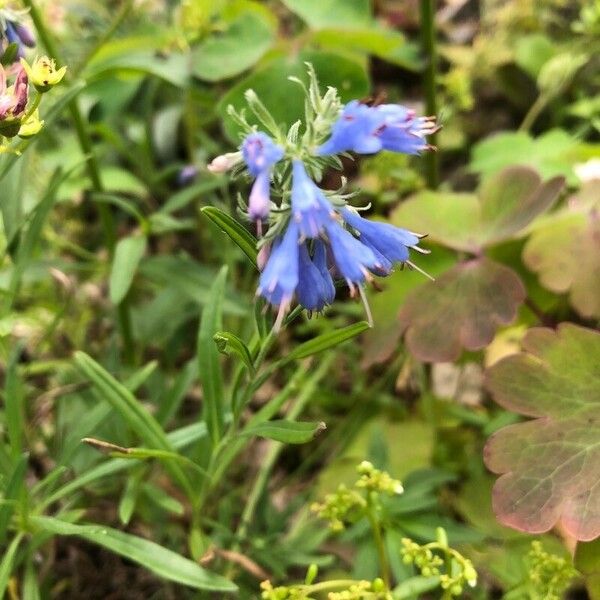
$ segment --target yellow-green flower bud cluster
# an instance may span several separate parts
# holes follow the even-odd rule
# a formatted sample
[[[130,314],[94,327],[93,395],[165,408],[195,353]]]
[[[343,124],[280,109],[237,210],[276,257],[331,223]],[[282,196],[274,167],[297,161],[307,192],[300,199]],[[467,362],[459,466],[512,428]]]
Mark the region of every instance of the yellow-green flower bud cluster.
[[[529,576],[532,598],[542,600],[560,600],[572,581],[577,576],[577,572],[567,559],[546,552],[540,542],[536,540],[532,542],[528,556],[530,567],[529,572]]]
[[[377,469],[368,461],[363,461],[358,465],[357,470],[360,476],[359,480],[354,484],[358,488],[373,491],[382,492],[391,495],[399,494],[403,493],[403,487],[400,481],[392,478],[387,472]]]
[[[402,541],[403,546],[401,553],[405,564],[414,564],[419,570],[422,577],[439,577],[439,585],[444,591],[444,598],[448,598],[460,596],[466,586],[475,587],[477,580],[477,573],[473,566],[472,562],[450,547],[443,541],[434,542],[424,545],[420,545],[405,537]],[[437,535],[440,539],[445,540],[445,531],[442,535]],[[448,568],[449,572],[443,572],[444,565]]]
[[[329,521],[329,526],[332,531],[337,532],[344,530],[346,523],[354,521],[362,515],[363,511],[366,506],[366,502],[362,496],[354,490],[348,489],[345,485],[341,484],[335,492],[325,496],[323,503],[314,502],[311,506],[311,510],[323,519]]]

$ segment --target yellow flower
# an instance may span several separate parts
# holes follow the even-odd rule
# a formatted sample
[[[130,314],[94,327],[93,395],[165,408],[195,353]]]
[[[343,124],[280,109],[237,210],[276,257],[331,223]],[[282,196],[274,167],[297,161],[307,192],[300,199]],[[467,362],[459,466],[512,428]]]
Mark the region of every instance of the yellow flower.
[[[38,133],[42,128],[44,124],[44,121],[39,119],[39,111],[35,110],[33,114],[25,121],[22,123],[20,128],[18,132],[19,137],[26,139],[32,137]]]
[[[67,67],[64,66],[57,70],[54,60],[42,55],[42,57],[37,59],[30,65],[22,57],[21,63],[27,74],[30,81],[40,93],[46,92],[52,87],[58,84],[64,77]]]

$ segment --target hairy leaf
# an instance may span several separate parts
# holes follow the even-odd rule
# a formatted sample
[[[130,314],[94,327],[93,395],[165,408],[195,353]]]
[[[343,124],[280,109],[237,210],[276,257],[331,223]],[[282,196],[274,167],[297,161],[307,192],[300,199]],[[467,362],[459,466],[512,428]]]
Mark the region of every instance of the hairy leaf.
[[[531,421],[511,425],[500,430],[489,439],[484,454],[488,468],[501,476],[493,487],[493,509],[501,522],[518,530],[534,533],[547,531],[560,521],[564,529],[578,540],[589,541],[600,535],[600,333],[565,322],[555,331],[544,328],[535,328],[529,331],[523,342],[524,352],[507,357],[491,368],[488,374],[488,386],[496,401],[506,409],[535,418]]]
[[[509,167],[483,183],[476,196],[471,194],[452,194],[427,191],[401,204],[392,217],[395,224],[423,233],[428,233],[431,239],[451,248],[476,253],[482,249],[512,238],[527,226],[537,216],[553,205],[564,185],[564,178],[557,177],[543,183],[535,171],[526,167]]]
[[[460,263],[445,273],[434,282],[430,282],[411,292],[399,314],[401,329],[406,331],[406,343],[410,351],[419,359],[428,362],[443,362],[457,359],[463,349],[474,350],[482,348],[491,342],[498,326],[508,324],[515,318],[518,306],[525,299],[525,290],[520,279],[513,270],[486,258],[480,258]]]
[[[594,194],[590,202],[571,202],[569,208],[557,214],[550,220],[534,232],[524,248],[523,259],[527,267],[538,274],[542,285],[556,293],[569,293],[570,302],[580,315],[586,318],[600,317],[600,220],[598,214],[600,208],[599,185],[589,187]]]

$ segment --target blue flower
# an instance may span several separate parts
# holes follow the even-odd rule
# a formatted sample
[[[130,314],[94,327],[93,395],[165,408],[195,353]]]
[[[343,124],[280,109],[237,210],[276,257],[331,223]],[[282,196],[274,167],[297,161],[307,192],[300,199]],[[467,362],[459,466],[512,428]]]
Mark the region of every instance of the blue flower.
[[[433,117],[416,117],[415,112],[401,105],[388,104],[372,107],[352,101],[344,109],[332,128],[331,137],[317,149],[317,155],[323,155],[351,151],[363,154],[372,154],[383,150],[387,150],[409,154],[416,154],[431,147],[426,140],[426,136],[435,133],[438,128]]]
[[[320,241],[319,245],[315,247],[315,254],[311,260],[306,243],[303,243],[300,248],[299,255],[299,278],[296,293],[299,304],[309,311],[321,311],[324,307],[332,302],[335,296],[335,290],[331,276],[326,267],[326,261],[325,248]]]
[[[265,170],[270,168],[284,156],[284,151],[266,134],[262,132],[255,132],[246,136],[241,146],[242,155],[250,173],[255,177]]]
[[[290,221],[283,236],[279,237],[274,241],[272,250],[261,276],[257,293],[263,296],[271,305],[280,307],[280,312],[285,313],[291,302],[299,279],[299,254],[298,229],[294,223]]]
[[[342,278],[346,281],[352,293],[356,286],[361,287],[362,283],[369,277],[369,270],[375,270],[380,266],[376,256],[372,250],[354,237],[333,219],[326,227],[327,236],[333,257],[336,269]]]
[[[317,238],[323,231],[327,224],[332,221],[333,208],[320,189],[308,175],[302,161],[294,159],[293,164],[291,200],[291,207],[292,219],[297,225],[302,238]]]
[[[337,121],[332,125],[331,137],[317,149],[317,155],[334,154],[349,151],[366,154],[377,153],[381,148],[381,143],[374,134],[383,123],[384,118],[370,107],[355,100],[346,105]]]
[[[29,29],[25,26],[19,23],[8,20],[7,19],[4,33],[9,44],[17,44],[18,48],[17,53],[17,57],[20,58],[24,57],[24,46],[33,47],[35,46],[35,40]]]
[[[276,145],[269,136],[261,132],[248,134],[242,144],[242,155],[250,173],[256,178],[250,193],[248,208],[248,214],[251,220],[257,222],[260,234],[261,223],[268,217],[270,210],[270,176],[272,166],[284,156],[284,150]]]
[[[344,221],[360,234],[360,241],[371,249],[379,260],[379,266],[373,271],[379,275],[386,275],[390,273],[394,263],[403,263],[409,260],[409,248],[420,250],[417,246],[420,240],[419,236],[407,230],[396,227],[391,224],[371,221],[346,208],[341,211]]]

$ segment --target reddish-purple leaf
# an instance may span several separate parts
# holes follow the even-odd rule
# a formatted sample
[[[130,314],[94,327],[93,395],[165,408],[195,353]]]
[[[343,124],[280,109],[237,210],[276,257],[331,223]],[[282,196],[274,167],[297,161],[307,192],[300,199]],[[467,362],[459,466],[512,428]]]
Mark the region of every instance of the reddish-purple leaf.
[[[518,307],[525,297],[525,289],[518,275],[511,269],[485,257],[460,263],[445,273],[434,282],[430,282],[413,291],[408,297],[400,312],[399,318],[402,330],[406,330],[406,342],[410,351],[419,359],[428,362],[443,362],[455,360],[460,356],[462,349],[474,350],[481,349],[491,342],[498,327],[509,323],[515,318]]]
[[[559,521],[567,532],[578,540],[589,541],[600,535],[600,333],[565,322],[555,331],[543,328],[529,330],[523,342],[525,352],[506,357],[489,370],[487,384],[497,402],[507,409],[536,419],[502,428],[489,439],[484,454],[488,468],[501,476],[493,488],[493,504],[495,513],[502,523],[522,531],[537,533],[548,531]]]

